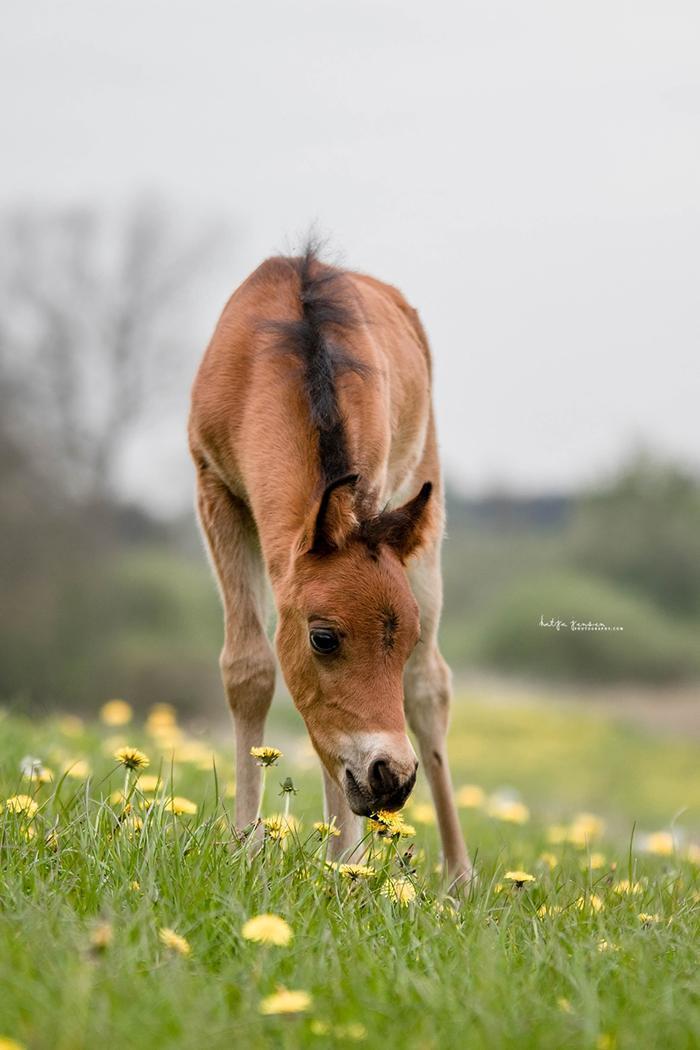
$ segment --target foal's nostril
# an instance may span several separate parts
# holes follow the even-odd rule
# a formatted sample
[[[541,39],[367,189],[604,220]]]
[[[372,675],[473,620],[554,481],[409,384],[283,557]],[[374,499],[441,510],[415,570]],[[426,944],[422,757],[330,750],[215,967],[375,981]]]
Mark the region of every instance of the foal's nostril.
[[[375,797],[385,796],[393,792],[398,785],[398,779],[392,771],[385,760],[381,759],[377,759],[370,765],[368,773],[368,781],[370,789]]]

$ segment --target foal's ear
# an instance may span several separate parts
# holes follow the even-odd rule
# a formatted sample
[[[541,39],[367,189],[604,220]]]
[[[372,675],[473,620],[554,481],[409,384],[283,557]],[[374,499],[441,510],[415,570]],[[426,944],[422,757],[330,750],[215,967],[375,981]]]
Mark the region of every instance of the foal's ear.
[[[371,546],[375,547],[382,543],[392,548],[404,563],[424,540],[430,517],[428,507],[433,487],[431,482],[425,482],[416,496],[399,508],[384,512],[362,523],[361,534],[364,540]]]
[[[308,553],[321,554],[342,548],[351,534],[356,530],[358,524],[354,509],[355,499],[355,489],[360,476],[356,474],[349,474],[334,480],[327,485],[320,500],[310,532],[312,536],[311,544],[307,549]]]

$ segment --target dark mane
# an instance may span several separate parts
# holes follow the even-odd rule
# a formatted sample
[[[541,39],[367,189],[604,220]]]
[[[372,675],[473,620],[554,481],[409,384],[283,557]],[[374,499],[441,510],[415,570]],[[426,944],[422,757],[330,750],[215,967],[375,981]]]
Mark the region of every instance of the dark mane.
[[[265,327],[279,335],[278,349],[293,354],[301,361],[311,420],[319,435],[319,457],[322,482],[326,484],[350,472],[353,467],[349,460],[344,424],[337,397],[336,380],[347,371],[365,376],[369,368],[354,358],[343,345],[343,334],[359,326],[357,308],[351,299],[343,271],[319,261],[316,245],[309,241],[301,257],[290,257],[285,260],[294,270],[299,283],[300,317],[294,320],[269,322]]]

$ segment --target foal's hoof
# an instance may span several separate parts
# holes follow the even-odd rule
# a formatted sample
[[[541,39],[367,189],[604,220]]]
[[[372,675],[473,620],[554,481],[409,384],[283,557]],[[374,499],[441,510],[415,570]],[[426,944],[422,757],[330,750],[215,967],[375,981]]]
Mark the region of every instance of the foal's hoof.
[[[465,898],[478,887],[478,877],[475,870],[470,863],[447,871],[447,877],[449,881],[448,890],[450,894]]]

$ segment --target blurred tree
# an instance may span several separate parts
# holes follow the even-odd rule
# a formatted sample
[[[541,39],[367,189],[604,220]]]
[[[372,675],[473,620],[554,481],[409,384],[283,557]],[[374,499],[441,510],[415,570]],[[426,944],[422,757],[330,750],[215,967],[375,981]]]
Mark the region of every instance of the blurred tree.
[[[163,557],[169,543],[169,533],[142,509],[125,505],[117,487],[118,464],[126,443],[141,420],[165,408],[173,385],[183,380],[189,363],[182,334],[185,311],[195,274],[214,242],[211,234],[187,240],[162,211],[143,202],[111,220],[91,210],[16,211],[0,220],[0,588],[0,698],[72,705],[97,702],[107,693],[130,691],[135,700],[144,686],[171,697],[177,681],[190,693],[202,678],[202,642],[195,629],[206,617],[179,579],[188,577],[180,556]],[[137,576],[125,568],[138,553],[145,567]],[[199,651],[186,652],[191,638],[199,638]]]
[[[613,581],[627,589],[644,595],[672,614],[683,616],[700,614],[700,481],[696,476],[680,467],[662,462],[642,451],[607,484],[601,485],[580,500],[574,515],[570,557],[575,565]]]
[[[177,376],[184,359],[181,331],[184,307],[195,269],[212,246],[211,234],[187,242],[160,208],[142,201],[124,216],[111,220],[90,210],[16,211],[0,222],[2,250],[0,261],[0,381],[5,389],[3,430],[21,447],[39,476],[59,478],[65,495],[80,501],[107,501],[115,496],[115,472],[124,445],[136,425]]]

